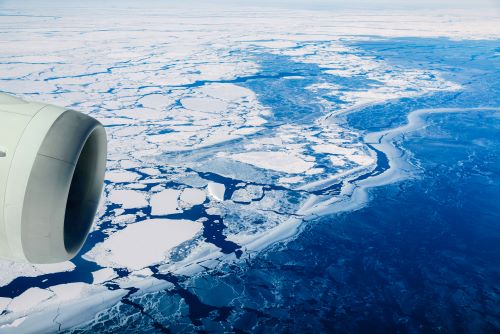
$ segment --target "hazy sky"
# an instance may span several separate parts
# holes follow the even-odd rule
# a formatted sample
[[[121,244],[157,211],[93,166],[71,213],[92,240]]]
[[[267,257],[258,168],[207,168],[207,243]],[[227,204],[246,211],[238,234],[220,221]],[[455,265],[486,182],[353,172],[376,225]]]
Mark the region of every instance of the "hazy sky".
[[[86,0],[83,2],[80,0],[47,0],[43,1],[33,0],[0,0],[0,6],[12,8],[18,7],[25,8],[31,5],[48,7],[52,3],[58,6],[69,7],[73,5],[90,7],[93,3],[99,7],[111,4],[114,6],[132,7],[145,6],[149,3],[157,5],[172,5],[176,7],[180,5],[198,4],[204,6],[218,5],[231,6],[251,6],[274,7],[287,8],[328,10],[335,9],[368,9],[372,10],[401,9],[476,9],[481,10],[488,9],[492,9],[500,12],[500,0],[399,0],[401,1],[393,0],[177,0]]]
[[[316,9],[333,9],[337,8],[346,9],[419,9],[443,8],[458,9],[472,8],[476,9],[483,8],[491,8],[500,9],[500,0],[411,0],[407,1],[403,0],[335,0],[285,0],[232,0],[231,3],[245,4],[250,5],[288,7]],[[222,3],[227,1],[221,0],[216,2]],[[211,1],[203,1],[206,3]]]

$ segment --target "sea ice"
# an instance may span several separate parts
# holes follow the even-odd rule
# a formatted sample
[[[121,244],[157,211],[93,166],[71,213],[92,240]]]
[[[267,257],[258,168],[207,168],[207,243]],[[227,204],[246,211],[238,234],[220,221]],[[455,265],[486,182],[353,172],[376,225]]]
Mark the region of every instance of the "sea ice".
[[[128,225],[125,229],[116,232],[103,242],[96,245],[85,257],[104,267],[117,268],[126,268],[131,271],[139,270],[154,264],[164,261],[167,256],[168,251],[181,243],[193,238],[201,229],[202,225],[197,222],[186,220],[152,219]]]
[[[36,306],[43,301],[48,299],[54,296],[54,293],[48,290],[43,289],[36,287],[34,287],[27,290],[20,295],[14,298],[10,303],[7,308],[8,311],[13,312],[27,312],[32,308]]]
[[[253,165],[260,168],[273,170],[292,174],[297,173],[301,173],[306,171],[314,166],[314,162],[309,162],[298,156],[287,152],[279,152],[253,151],[255,152],[241,153],[230,156],[232,159],[241,162]]]
[[[156,109],[164,109],[174,102],[171,96],[159,94],[149,94],[139,99],[139,103],[141,103],[144,107]]]
[[[414,69],[403,64],[394,64],[368,54],[356,46],[356,42],[391,37],[444,37],[450,39],[498,39],[498,33],[481,16],[423,12],[401,15],[361,12],[343,13],[298,10],[286,12],[255,11],[245,12],[237,18],[210,11],[204,12],[183,11],[169,6],[155,6],[158,15],[148,15],[143,6],[127,8],[127,14],[81,6],[87,15],[80,17],[65,8],[46,5],[16,10],[0,19],[0,28],[8,32],[0,42],[6,52],[0,56],[0,89],[24,97],[82,110],[107,125],[109,146],[107,182],[96,229],[97,238],[89,238],[91,249],[83,258],[105,267],[92,273],[95,284],[86,286],[69,272],[76,268],[72,262],[56,265],[27,265],[0,261],[0,287],[19,277],[35,277],[58,272],[56,282],[70,282],[45,289],[33,288],[14,298],[0,298],[0,311],[12,302],[14,312],[0,315],[0,324],[20,325],[19,331],[55,332],[92,319],[97,312],[118,302],[127,292],[121,289],[110,291],[103,283],[111,279],[123,287],[162,288],[159,278],[143,279],[152,275],[149,265],[158,264],[174,273],[196,273],[237,258],[232,254],[223,254],[220,248],[199,238],[193,245],[188,241],[200,235],[204,217],[187,220],[150,219],[149,204],[153,215],[182,214],[182,210],[194,205],[205,204],[206,214],[223,216],[224,235],[246,250],[258,250],[296,233],[303,219],[331,212],[331,205],[348,199],[355,186],[345,181],[368,171],[375,158],[363,144],[360,134],[337,123],[335,116],[389,100],[419,96],[433,92],[449,92],[462,88],[441,76],[436,67],[431,70]],[[169,252],[184,242],[189,245],[182,260],[169,259]],[[337,183],[344,183],[341,194],[312,195]],[[286,80],[285,94],[278,96],[272,85]],[[215,182],[203,172],[227,178],[227,183]],[[125,268],[132,272],[118,279],[114,268]],[[232,200],[224,201],[226,186],[233,191]],[[291,69],[296,65],[306,69],[286,74],[281,69]],[[308,80],[302,92],[295,90],[300,80]],[[58,16],[48,26],[44,14]],[[65,43],[52,43],[64,31]],[[306,111],[294,114],[295,102]],[[64,303],[45,307],[63,296]],[[207,31],[208,23],[211,27],[215,16],[217,29]],[[111,25],[117,29],[97,29]],[[206,204],[207,192],[212,202]]]
[[[181,101],[182,105],[187,109],[198,111],[205,113],[215,113],[225,111],[227,107],[227,103],[221,100],[207,97],[203,98],[186,98]]]
[[[128,171],[114,170],[115,171],[110,171],[106,173],[106,179],[112,182],[118,183],[127,182],[132,182],[138,179],[139,178],[139,174],[132,172]]]
[[[76,283],[71,283],[55,285],[48,288],[55,294],[54,298],[54,302],[59,303],[65,301],[76,300],[81,297],[85,295],[86,291],[90,290],[90,285],[86,283],[80,282],[74,282]]]
[[[215,84],[211,84],[203,86],[200,91],[207,95],[226,101],[231,101],[240,99],[245,98],[255,98],[255,93],[247,88],[243,87],[233,84],[223,84],[217,83]]]
[[[6,309],[8,305],[12,300],[11,298],[1,297],[0,298],[0,314]]]
[[[354,148],[352,148],[342,147],[337,145],[331,144],[323,144],[321,145],[317,145],[312,147],[316,152],[320,153],[324,153],[340,155],[348,155],[352,154],[358,150]]]
[[[178,202],[179,196],[181,192],[180,190],[170,189],[166,189],[152,195],[150,202],[152,215],[164,215],[177,213],[182,212],[179,208],[179,204]]]
[[[112,189],[108,197],[111,202],[122,205],[123,209],[128,209],[146,207],[148,204],[144,193],[138,191],[130,190],[118,190]]]
[[[66,261],[61,263],[53,264],[40,264],[34,265],[23,263],[19,263],[7,261],[0,261],[0,287],[8,284],[14,279],[19,276],[30,277],[35,277],[41,275],[53,273],[70,271],[74,269],[75,265],[71,261]]]
[[[225,185],[223,184],[218,183],[214,182],[209,182],[207,186],[207,189],[209,193],[212,197],[218,201],[223,201],[224,199],[225,189]]]
[[[263,191],[262,186],[250,185],[246,186],[246,187],[236,190],[233,194],[231,198],[234,201],[248,203],[259,198],[263,196]]]
[[[93,272],[92,271],[93,280],[93,284],[100,284],[113,279],[117,277],[117,275],[115,271],[111,268],[103,268],[103,269]]]
[[[206,198],[206,194],[205,191],[195,188],[187,188],[182,191],[182,192],[180,196],[180,200],[185,203],[191,206],[202,204],[204,203]]]

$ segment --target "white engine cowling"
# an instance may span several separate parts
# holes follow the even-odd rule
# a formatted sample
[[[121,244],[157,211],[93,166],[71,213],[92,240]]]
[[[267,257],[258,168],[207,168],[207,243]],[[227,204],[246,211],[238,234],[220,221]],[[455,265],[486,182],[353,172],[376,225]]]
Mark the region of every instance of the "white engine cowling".
[[[75,111],[39,103],[30,103],[0,92],[0,258],[16,261],[35,263],[54,263],[69,260],[77,254],[83,245],[94,220],[102,190],[106,165],[107,142],[104,127],[95,119]]]

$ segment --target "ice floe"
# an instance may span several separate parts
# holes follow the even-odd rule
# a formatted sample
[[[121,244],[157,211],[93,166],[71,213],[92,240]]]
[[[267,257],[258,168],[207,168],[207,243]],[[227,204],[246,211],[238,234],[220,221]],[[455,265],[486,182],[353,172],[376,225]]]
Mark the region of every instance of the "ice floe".
[[[254,165],[260,168],[269,169],[281,172],[290,173],[302,173],[314,166],[314,162],[309,162],[298,156],[287,152],[276,152],[256,151],[254,152],[241,153],[230,156],[234,160],[249,164]]]
[[[264,192],[262,186],[250,185],[248,185],[243,188],[236,190],[233,194],[231,198],[233,201],[240,202],[248,203],[254,200],[260,199],[263,196]]]
[[[128,190],[112,189],[108,197],[110,201],[114,203],[119,204],[126,209],[146,207],[148,204],[145,194],[141,192],[133,190]]]
[[[182,212],[179,208],[179,204],[178,201],[181,191],[173,189],[166,189],[152,195],[150,203],[153,215],[164,215]]]
[[[119,171],[114,170],[116,171],[110,171],[106,173],[106,180],[117,183],[126,182],[132,182],[139,178],[139,174],[138,174],[134,172],[118,170]]]
[[[164,261],[167,257],[169,251],[181,243],[191,239],[201,230],[202,225],[197,222],[185,220],[155,219],[151,219],[128,225],[124,229],[116,232],[103,242],[96,245],[85,257],[97,263],[102,266],[112,268],[126,268],[132,271],[139,270],[157,263]]]
[[[214,182],[209,182],[207,186],[207,189],[209,193],[215,200],[219,201],[223,201],[224,199],[225,189],[225,185],[223,184],[218,183]]]
[[[117,275],[115,271],[111,268],[104,268],[99,270],[92,273],[93,279],[93,284],[100,284],[113,279],[117,277]]]
[[[133,287],[146,291],[170,287],[170,283],[153,277],[152,265],[162,272],[193,275],[223,262],[238,260],[234,252],[227,254],[202,235],[211,233],[208,220],[223,231],[217,237],[235,243],[234,249],[246,252],[258,251],[275,242],[295,235],[304,219],[355,207],[367,197],[348,181],[370,171],[376,162],[373,152],[364,145],[364,140],[386,150],[391,158],[397,157],[397,152],[388,151],[386,144],[342,126],[336,117],[374,104],[432,93],[456,91],[462,87],[443,78],[437,70],[418,70],[391,63],[364,53],[350,42],[369,41],[386,37],[445,37],[455,39],[498,39],[500,34],[487,23],[499,21],[490,14],[422,12],[408,13],[333,12],[305,11],[246,10],[237,18],[225,17],[211,8],[197,10],[158,5],[154,16],[142,6],[129,8],[127,15],[115,15],[114,9],[98,11],[85,5],[80,6],[89,15],[74,15],[66,7],[43,6],[21,9],[0,22],[0,29],[11,32],[0,41],[3,53],[0,57],[0,90],[82,111],[99,119],[106,127],[109,139],[108,171],[104,197],[99,210],[97,226],[84,259],[104,268],[92,271],[92,284],[80,282],[68,273],[78,268],[71,262],[55,265],[28,265],[0,261],[0,287],[9,285],[18,277],[31,277],[42,286],[36,277],[59,273],[58,280],[68,282],[44,288],[33,287],[11,298],[0,297],[0,331],[13,328],[19,332],[55,332],[92,319],[96,313],[117,303]],[[195,205],[201,216],[192,219],[152,219],[152,215],[181,215]],[[400,176],[392,170],[360,185],[366,187],[386,179],[396,179]],[[42,14],[59,15],[48,26]],[[351,79],[363,80],[362,86],[344,85]],[[295,65],[317,69],[315,73],[295,69]],[[118,290],[107,289],[106,282],[118,283]],[[329,188],[338,184],[342,187],[338,193],[328,192]],[[278,95],[280,89],[291,89],[291,96]],[[118,278],[118,268],[130,273]],[[216,16],[217,29],[207,29],[213,22]],[[277,88],[270,84],[282,81],[287,83]],[[292,110],[294,100],[303,110]],[[263,81],[264,88],[258,93],[258,81]],[[293,90],[294,85],[305,85],[301,91]],[[104,26],[114,26],[113,30],[99,29]],[[283,106],[283,116],[275,112]]]
[[[193,188],[187,188],[182,191],[182,192],[180,196],[180,200],[186,204],[190,206],[202,204],[204,203],[206,198],[206,194],[204,190]]]

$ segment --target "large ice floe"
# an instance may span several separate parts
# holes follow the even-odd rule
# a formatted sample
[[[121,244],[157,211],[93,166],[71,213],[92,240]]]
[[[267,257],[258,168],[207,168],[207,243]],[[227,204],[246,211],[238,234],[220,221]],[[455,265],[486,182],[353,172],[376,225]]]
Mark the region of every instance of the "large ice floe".
[[[372,186],[391,166],[380,167],[386,146],[347,127],[340,117],[369,105],[440,91],[456,91],[462,88],[440,76],[439,71],[407,68],[363,53],[350,42],[393,37],[437,37],[479,39],[498,38],[479,16],[422,13],[374,16],[366,12],[333,13],[320,11],[237,9],[220,14],[220,8],[167,7],[148,0],[139,6],[81,5],[77,12],[66,5],[55,7],[32,4],[25,7],[0,4],[0,30],[5,32],[0,40],[0,90],[25,98],[74,108],[97,118],[106,126],[109,140],[109,156],[105,190],[95,226],[82,253],[72,261],[56,265],[27,265],[0,261],[0,332],[50,332],[67,329],[92,319],[98,313],[134,295],[163,289],[168,290],[179,284],[175,277],[191,277],[219,267],[222,263],[243,261],[272,244],[293,237],[304,223],[318,216],[358,207],[367,199],[357,182]],[[400,174],[392,168],[391,181]],[[356,28],[345,23],[356,20]]]

